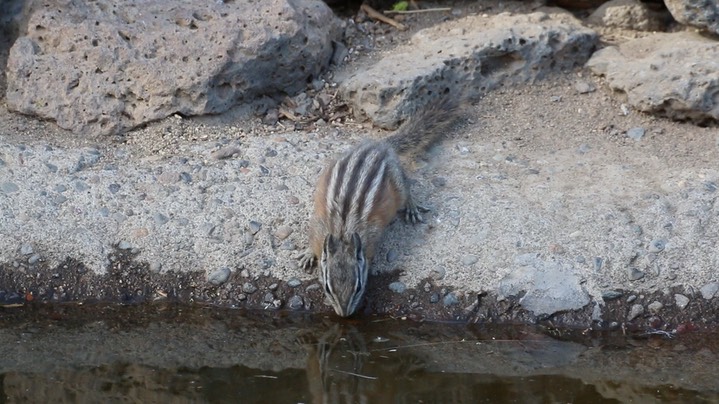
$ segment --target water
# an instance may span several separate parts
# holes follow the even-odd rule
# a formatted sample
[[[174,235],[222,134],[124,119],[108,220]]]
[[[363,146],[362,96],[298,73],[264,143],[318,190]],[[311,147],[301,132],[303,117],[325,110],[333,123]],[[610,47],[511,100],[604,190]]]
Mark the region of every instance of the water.
[[[719,402],[719,352],[716,334],[690,333],[670,339],[664,336],[571,332],[520,326],[494,326],[418,323],[393,319],[370,318],[347,321],[332,317],[252,313],[211,308],[166,306],[42,306],[0,309],[0,403],[35,402],[111,403],[115,402],[304,403],[470,403]]]

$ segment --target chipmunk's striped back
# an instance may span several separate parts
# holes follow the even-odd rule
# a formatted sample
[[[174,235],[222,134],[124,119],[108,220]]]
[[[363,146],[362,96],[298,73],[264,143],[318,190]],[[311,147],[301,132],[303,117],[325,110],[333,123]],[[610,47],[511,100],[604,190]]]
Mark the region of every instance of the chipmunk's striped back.
[[[456,104],[443,100],[417,115],[386,140],[365,142],[353,148],[325,168],[318,180],[314,198],[314,213],[311,219],[309,230],[310,247],[302,258],[301,266],[310,271],[316,261],[320,257],[320,281],[330,302],[337,313],[342,316],[349,316],[357,309],[365,292],[368,268],[384,230],[400,209],[405,209],[405,220],[415,223],[422,220],[418,209],[411,196],[409,185],[397,153],[406,153],[425,148],[441,136],[448,123],[454,120]]]

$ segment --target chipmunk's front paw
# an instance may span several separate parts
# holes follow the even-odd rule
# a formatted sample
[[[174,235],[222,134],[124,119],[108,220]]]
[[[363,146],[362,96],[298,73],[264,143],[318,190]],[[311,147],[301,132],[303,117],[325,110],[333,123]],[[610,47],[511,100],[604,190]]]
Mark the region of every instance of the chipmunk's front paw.
[[[429,209],[411,202],[408,202],[404,210],[405,215],[404,220],[413,224],[422,223],[424,222],[420,212],[424,213],[429,212]]]
[[[307,273],[312,273],[313,269],[317,262],[317,256],[313,253],[311,249],[307,249],[303,254],[298,257],[300,267]]]

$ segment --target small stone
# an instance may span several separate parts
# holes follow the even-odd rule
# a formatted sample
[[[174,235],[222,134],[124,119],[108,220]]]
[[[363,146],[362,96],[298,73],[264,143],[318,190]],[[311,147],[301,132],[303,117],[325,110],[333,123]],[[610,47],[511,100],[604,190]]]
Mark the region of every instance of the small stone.
[[[149,265],[149,270],[154,273],[158,273],[161,271],[162,267],[162,263],[157,261],[151,261]]]
[[[446,178],[442,177],[434,177],[431,181],[432,184],[436,187],[442,187],[446,186],[447,182]]]
[[[303,298],[301,296],[293,295],[288,301],[288,307],[292,310],[299,310],[303,308],[304,304]]]
[[[423,287],[423,288],[425,292],[429,292],[431,289],[431,284],[429,282],[425,282],[424,286]]]
[[[551,102],[560,102],[562,101],[562,97],[557,95],[553,95],[555,96],[551,96],[550,99]]]
[[[266,125],[274,125],[278,122],[279,118],[279,112],[277,108],[273,108],[268,110],[266,114],[262,119],[262,123]]]
[[[73,184],[75,189],[78,192],[82,192],[88,189],[89,188],[87,184],[85,182],[81,181],[77,181]]]
[[[306,287],[305,290],[306,292],[310,292],[314,290],[321,289],[320,283],[319,285],[317,282]]]
[[[636,268],[630,268],[629,271],[629,278],[631,281],[635,281],[641,279],[645,276],[645,273]]]
[[[436,280],[440,280],[443,279],[446,275],[446,269],[443,267],[437,267],[431,270],[430,271],[430,277]]]
[[[52,203],[55,205],[60,205],[66,202],[68,198],[63,195],[57,194],[59,195],[55,195],[52,199]]]
[[[657,301],[653,301],[655,302],[650,303],[647,307],[650,313],[654,315],[658,314],[659,312],[664,306],[661,302]]]
[[[637,298],[637,296],[635,295],[631,295],[627,298],[626,302],[629,303],[631,303],[635,301]]]
[[[677,307],[682,310],[689,304],[690,300],[687,296],[680,294],[675,294],[674,296]]]
[[[596,88],[593,84],[585,81],[579,81],[575,84],[575,88],[578,93],[583,94],[594,92]]]
[[[591,149],[591,148],[592,147],[585,143],[582,144],[581,143],[577,150],[580,154],[584,154],[588,153]]]
[[[700,290],[701,293],[703,298],[708,300],[713,298],[719,290],[719,282],[712,282],[703,286]]]
[[[19,186],[14,183],[10,182],[2,182],[4,183],[0,183],[0,191],[7,194],[12,193],[19,191]]]
[[[237,146],[231,145],[222,148],[211,153],[211,158],[218,160],[226,159],[231,157],[241,152],[241,149]]]
[[[40,261],[40,255],[38,254],[32,254],[28,259],[28,264],[33,265]]]
[[[652,253],[656,253],[660,252],[664,250],[666,246],[666,241],[661,239],[656,239],[651,241],[648,247],[648,252]]]
[[[707,192],[712,193],[716,192],[719,187],[718,186],[715,182],[708,181],[704,183],[704,187]]]
[[[623,293],[619,291],[612,290],[609,290],[602,292],[602,299],[605,301],[610,301],[619,298],[623,296]]]
[[[181,172],[180,174],[180,178],[183,183],[188,184],[192,182],[192,175],[186,172]]]
[[[250,276],[250,275],[249,271],[245,268],[243,268],[240,272],[240,276],[244,278],[249,278]]]
[[[107,207],[103,207],[99,209],[98,213],[103,217],[109,217],[110,213],[110,211]]]
[[[465,266],[470,266],[478,262],[479,258],[479,257],[475,255],[469,254],[461,258],[461,263]]]
[[[243,293],[239,293],[241,294],[238,294],[237,299],[240,301],[245,301],[247,299],[247,295]]]
[[[61,184],[57,184],[53,189],[54,191],[59,193],[63,193],[67,191],[67,187],[65,185]]]
[[[603,263],[604,261],[602,257],[594,257],[593,262],[594,269],[595,271],[599,271],[602,269]]]
[[[257,287],[251,283],[249,282],[245,282],[242,287],[242,291],[245,293],[250,294],[254,293],[257,289]]]
[[[548,247],[549,252],[553,254],[560,255],[565,253],[565,250],[563,246],[559,244],[555,243],[551,243]]]
[[[230,268],[224,267],[216,270],[209,274],[208,278],[208,282],[216,286],[218,286],[224,283],[228,280],[231,273]]]
[[[292,288],[295,288],[300,286],[302,282],[297,278],[293,277],[294,278],[290,278],[287,282],[287,285]]]
[[[643,137],[645,133],[645,129],[641,127],[636,127],[629,129],[626,134],[630,138],[636,141],[639,141]]]
[[[292,240],[284,240],[280,246],[279,247],[280,250],[288,251],[292,251],[296,249],[296,246]]]
[[[21,245],[20,250],[20,254],[23,255],[30,255],[34,252],[33,249],[32,245],[28,244],[29,243],[25,243]]]
[[[446,306],[451,306],[456,305],[460,302],[455,292],[451,292],[444,296],[443,303]]]
[[[263,297],[263,302],[266,303],[272,303],[275,299],[275,297],[273,293],[271,292],[266,292],[264,296]]]
[[[109,184],[108,188],[110,192],[110,193],[114,194],[118,192],[119,191],[121,186],[119,184],[113,183],[111,184]]]
[[[126,241],[120,241],[117,246],[118,249],[124,250],[128,250],[132,249],[132,247],[130,243]]]
[[[387,252],[386,257],[386,261],[389,263],[391,263],[397,260],[399,254],[398,253],[395,249],[391,249]]]
[[[276,150],[269,148],[267,148],[265,153],[265,157],[273,157],[277,156],[278,152]]]
[[[268,286],[268,289],[272,291],[276,291],[277,290],[279,286],[278,283],[273,283]]]
[[[250,221],[249,224],[249,228],[252,235],[256,234],[261,228],[261,223],[254,221]]]
[[[440,295],[436,292],[434,292],[430,297],[430,303],[434,303],[432,304],[439,302],[440,298]]]
[[[389,289],[394,292],[397,293],[401,293],[405,292],[406,289],[406,285],[402,282],[396,281],[398,282],[393,282],[389,284]]]
[[[249,232],[244,232],[243,235],[243,239],[245,246],[249,246],[253,244],[254,238],[253,234]]]
[[[180,174],[176,172],[172,171],[166,171],[159,175],[157,179],[159,183],[167,185],[176,183],[176,182],[180,181]]]
[[[634,304],[630,309],[630,311],[627,317],[628,321],[631,321],[638,317],[642,314],[644,313],[644,307],[640,304]]]
[[[283,226],[278,227],[276,231],[275,230],[275,235],[279,240],[283,240],[287,238],[293,231],[292,227],[285,225],[281,225]]]
[[[166,224],[169,220],[170,219],[166,216],[160,213],[156,213],[153,215],[153,219],[157,225],[162,225]]]

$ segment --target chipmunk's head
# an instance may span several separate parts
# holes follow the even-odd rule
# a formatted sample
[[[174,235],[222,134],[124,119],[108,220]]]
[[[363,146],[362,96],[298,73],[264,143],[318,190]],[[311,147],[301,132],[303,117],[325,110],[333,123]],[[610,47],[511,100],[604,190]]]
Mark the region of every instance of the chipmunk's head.
[[[336,237],[330,234],[325,237],[322,254],[320,261],[320,270],[321,282],[324,287],[324,292],[338,316],[348,317],[356,311],[365,293],[368,275],[368,266],[360,237],[357,233],[353,233],[349,241],[340,237]]]

